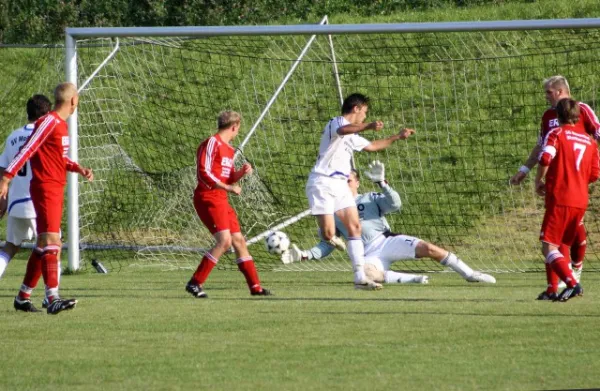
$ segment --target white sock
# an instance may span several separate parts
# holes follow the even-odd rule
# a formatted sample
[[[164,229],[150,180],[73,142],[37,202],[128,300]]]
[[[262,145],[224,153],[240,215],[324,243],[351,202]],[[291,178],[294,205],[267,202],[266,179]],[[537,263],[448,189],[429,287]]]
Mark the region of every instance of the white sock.
[[[456,272],[466,279],[472,276],[473,270],[466,264],[461,260],[457,258],[455,254],[448,252],[448,254],[440,263],[445,266],[449,267]]]
[[[9,256],[6,252],[2,251],[0,251],[0,278],[1,278],[5,271],[10,261],[10,257]]]
[[[385,271],[384,276],[385,283],[412,283],[416,281],[420,276],[412,274],[402,273],[391,271]]]
[[[365,281],[366,277],[364,270],[364,245],[361,238],[354,238],[350,237],[352,238],[348,238],[347,246],[347,250],[351,261],[353,266],[355,282]]]

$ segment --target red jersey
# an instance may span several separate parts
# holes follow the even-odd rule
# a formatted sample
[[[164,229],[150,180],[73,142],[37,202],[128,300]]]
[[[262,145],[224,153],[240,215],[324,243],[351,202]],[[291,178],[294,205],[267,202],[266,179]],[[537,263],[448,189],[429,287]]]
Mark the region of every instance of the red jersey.
[[[580,118],[579,122],[582,123],[586,133],[590,134],[596,139],[600,139],[600,122],[592,109],[586,103],[578,102],[580,110]],[[555,108],[550,108],[543,113],[541,124],[540,135],[538,139],[538,145],[543,147],[544,140],[549,131],[559,126],[557,114]]]
[[[66,123],[57,113],[53,111],[38,119],[35,123],[33,131],[19,152],[6,169],[4,175],[12,179],[27,161],[31,159],[30,164],[32,172],[32,178],[31,183],[36,185],[47,184],[54,184],[65,187],[66,181],[66,171],[78,171],[79,165],[68,158],[68,154],[70,142],[68,134],[68,128]]]
[[[215,187],[216,182],[221,182],[228,185],[234,169],[234,148],[227,143],[223,142],[219,135],[217,134],[202,142],[198,148],[197,153],[197,177],[198,183],[195,192],[207,193],[225,198],[227,198],[227,193],[225,190]]]
[[[597,180],[600,174],[600,166],[597,145],[585,132],[581,121],[574,125],[564,125],[550,131],[546,137],[539,159],[540,166],[549,166],[547,171],[545,188],[546,192],[546,207],[559,205],[586,209],[588,204],[588,184]]]

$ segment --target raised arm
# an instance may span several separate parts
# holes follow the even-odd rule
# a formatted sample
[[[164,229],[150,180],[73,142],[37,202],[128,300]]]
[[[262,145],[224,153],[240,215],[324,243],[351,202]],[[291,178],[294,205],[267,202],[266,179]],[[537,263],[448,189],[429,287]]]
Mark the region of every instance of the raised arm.
[[[382,121],[375,121],[370,123],[352,124],[345,125],[337,129],[337,133],[340,135],[346,135],[358,133],[371,129],[378,131],[383,129],[384,125]]]
[[[399,211],[401,206],[401,200],[399,194],[389,185],[385,179],[385,167],[383,163],[379,161],[374,161],[369,164],[367,171],[365,171],[365,175],[372,181],[378,184],[382,190],[382,193],[372,193],[373,200],[375,201],[380,211],[381,215]]]
[[[400,140],[406,139],[416,132],[415,130],[408,128],[402,128],[399,133],[386,138],[372,141],[369,145],[362,149],[369,152],[376,152],[387,148],[392,145],[395,141]]]

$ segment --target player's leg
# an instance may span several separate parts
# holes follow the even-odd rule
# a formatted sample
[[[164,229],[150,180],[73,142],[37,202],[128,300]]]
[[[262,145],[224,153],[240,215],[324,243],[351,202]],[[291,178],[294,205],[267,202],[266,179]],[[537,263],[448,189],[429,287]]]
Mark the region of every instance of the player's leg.
[[[23,229],[23,224],[20,224],[20,220],[24,220],[12,216],[8,216],[6,230],[6,243],[4,247],[0,252],[0,278],[2,277],[9,263],[19,250],[23,240],[27,239],[31,240],[31,237],[27,237],[27,231]]]
[[[385,238],[381,237],[369,244],[368,249],[368,253],[365,258],[365,272],[368,278],[379,283],[398,284],[411,283],[428,284],[428,276],[405,273],[402,273],[391,270],[391,265],[393,262],[405,259],[415,259],[415,254],[414,245],[389,237]]]
[[[185,287],[186,291],[196,298],[206,298],[207,296],[202,287],[214,267],[218,262],[221,256],[227,252],[231,247],[232,241],[229,220],[229,215],[227,211],[228,204],[226,200],[207,200],[195,195],[194,200],[194,206],[199,217],[202,222],[213,235],[215,239],[215,244],[209,251],[205,253],[195,272]]]
[[[496,283],[496,279],[491,275],[475,271],[468,265],[454,254],[440,247],[428,242],[420,240],[416,246],[415,252],[416,258],[422,258],[424,257],[433,259],[450,268],[469,282],[475,282]]]
[[[247,247],[246,241],[239,229],[239,225],[235,214],[231,217],[235,217],[235,223],[232,222],[233,229],[237,231],[232,234],[232,242],[236,255],[236,262],[239,270],[244,276],[252,296],[268,296],[272,295],[271,291],[262,287],[260,281],[253,258],[250,254]]]
[[[587,247],[587,234],[583,220],[578,224],[577,230],[570,254],[571,256],[571,262],[573,273],[573,275],[578,282],[580,282],[584,259]]]
[[[355,287],[358,289],[364,289],[377,290],[382,289],[382,285],[368,278],[365,273],[364,266],[365,262],[364,253],[364,245],[361,236],[361,229],[359,216],[354,200],[352,199],[353,205],[337,210],[335,213],[347,230],[348,234],[347,250],[353,266]]]
[[[574,278],[568,262],[559,250],[559,244],[563,243],[567,245],[571,245],[574,239],[578,224],[583,216],[584,210],[560,206],[552,206],[546,209],[540,235],[540,240],[542,243],[542,253],[545,257],[545,261],[549,266],[567,286],[557,297],[558,300],[565,301],[572,297],[578,296],[583,294],[583,290]],[[551,283],[549,275],[546,279]]]

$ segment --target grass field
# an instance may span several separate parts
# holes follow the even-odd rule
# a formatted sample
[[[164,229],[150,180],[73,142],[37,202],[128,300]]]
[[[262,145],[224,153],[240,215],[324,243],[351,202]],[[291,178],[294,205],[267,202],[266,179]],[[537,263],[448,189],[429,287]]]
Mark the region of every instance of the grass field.
[[[541,273],[499,275],[496,286],[469,284],[453,273],[434,273],[428,286],[387,286],[380,292],[354,291],[348,273],[262,273],[263,283],[277,294],[270,298],[250,298],[240,273],[228,271],[214,271],[205,287],[211,298],[204,300],[193,299],[182,290],[191,272],[151,272],[142,270],[104,275],[88,273],[63,277],[63,297],[73,296],[81,300],[75,310],[57,315],[15,313],[11,303],[19,285],[25,262],[16,260],[0,284],[0,328],[2,332],[0,378],[1,390],[167,390],[192,389],[234,390],[379,390],[402,389],[429,390],[506,389],[511,390],[586,388],[599,387],[600,349],[597,327],[600,316],[600,273],[584,273],[585,296],[563,304],[533,301],[544,285]],[[40,289],[33,301],[41,302]]]

